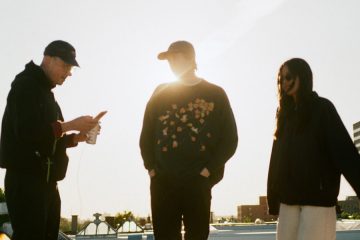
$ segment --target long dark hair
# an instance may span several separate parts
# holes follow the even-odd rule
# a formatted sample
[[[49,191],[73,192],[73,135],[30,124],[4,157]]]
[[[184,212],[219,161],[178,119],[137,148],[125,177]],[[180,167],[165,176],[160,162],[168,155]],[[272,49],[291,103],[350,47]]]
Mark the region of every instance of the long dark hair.
[[[304,60],[300,58],[293,58],[288,60],[282,64],[279,70],[277,78],[278,93],[278,97],[279,105],[277,110],[276,119],[276,123],[275,138],[278,138],[281,134],[284,124],[287,118],[293,113],[295,108],[297,109],[298,113],[298,130],[306,123],[306,121],[309,117],[310,100],[312,95],[313,89],[313,77],[311,69],[308,63]],[[299,87],[297,94],[297,100],[295,104],[293,97],[287,95],[282,89],[282,84],[281,75],[282,69],[286,66],[290,73],[294,78],[299,77],[300,82]]]

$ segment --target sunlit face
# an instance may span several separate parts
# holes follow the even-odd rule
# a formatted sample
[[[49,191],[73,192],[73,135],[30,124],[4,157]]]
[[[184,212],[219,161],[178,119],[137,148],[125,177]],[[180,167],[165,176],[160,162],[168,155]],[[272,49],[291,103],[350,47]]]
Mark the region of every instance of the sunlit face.
[[[300,86],[300,81],[298,76],[295,76],[291,74],[287,66],[285,65],[281,70],[281,74],[280,79],[281,83],[281,87],[285,94],[286,94],[289,96],[296,97],[298,91]]]
[[[58,57],[50,57],[49,63],[47,71],[47,75],[54,85],[62,85],[67,77],[72,75],[72,70],[73,66],[72,65],[65,62],[60,58]]]
[[[179,77],[186,73],[187,72],[194,69],[194,60],[192,59],[187,58],[183,53],[172,53],[167,59],[169,63],[171,69],[175,75]]]

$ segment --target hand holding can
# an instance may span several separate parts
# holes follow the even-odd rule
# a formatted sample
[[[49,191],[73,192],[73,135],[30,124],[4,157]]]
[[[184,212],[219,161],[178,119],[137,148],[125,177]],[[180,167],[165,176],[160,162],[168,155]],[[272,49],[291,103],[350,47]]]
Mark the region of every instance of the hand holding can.
[[[100,128],[100,122],[97,122],[99,123],[86,134],[87,138],[86,142],[89,144],[96,144],[97,135],[100,133],[101,126]],[[106,111],[102,111],[104,112],[100,112],[94,119],[98,121],[108,112]]]

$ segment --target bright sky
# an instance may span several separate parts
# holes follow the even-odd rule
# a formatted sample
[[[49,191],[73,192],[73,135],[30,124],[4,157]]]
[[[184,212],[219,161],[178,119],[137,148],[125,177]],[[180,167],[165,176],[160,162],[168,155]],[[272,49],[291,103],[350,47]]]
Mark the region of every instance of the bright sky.
[[[63,85],[56,88],[55,93],[66,119],[70,120],[80,115],[94,115],[103,110],[109,110],[102,122],[102,131],[95,146],[83,144],[76,148],[68,150],[70,161],[66,179],[59,183],[62,200],[62,216],[67,217],[76,214],[83,218],[90,218],[94,212],[113,213],[129,210],[140,216],[147,216],[150,212],[149,179],[143,165],[138,144],[144,110],[150,96],[157,85],[175,79],[166,63],[156,59],[157,54],[167,48],[172,41],[187,40],[193,43],[197,51],[198,75],[224,88],[228,94],[238,125],[239,145],[236,153],[226,166],[225,179],[213,189],[212,211],[217,215],[236,215],[237,205],[246,204],[258,204],[258,195],[266,195],[267,174],[277,102],[276,89],[276,75],[280,64],[291,57],[302,57],[308,61],[314,73],[314,88],[319,94],[332,100],[352,136],[352,124],[360,119],[360,108],[355,105],[359,101],[360,31],[359,1],[353,0],[186,0],[179,1],[167,0],[76,0],[55,1],[51,0],[0,0],[0,28],[2,33],[0,41],[0,118],[2,116],[11,82],[31,59],[40,64],[45,46],[51,41],[59,39],[68,41],[75,46],[81,67]],[[343,180],[339,199],[355,194],[349,185]],[[4,169],[0,173],[0,187],[3,187]]]

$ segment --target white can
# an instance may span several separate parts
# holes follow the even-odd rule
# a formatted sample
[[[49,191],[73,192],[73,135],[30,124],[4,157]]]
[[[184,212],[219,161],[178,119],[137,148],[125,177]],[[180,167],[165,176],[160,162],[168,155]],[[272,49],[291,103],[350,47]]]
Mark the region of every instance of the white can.
[[[96,144],[97,134],[98,136],[100,125],[98,124],[86,134],[87,137],[86,142],[89,144]]]

